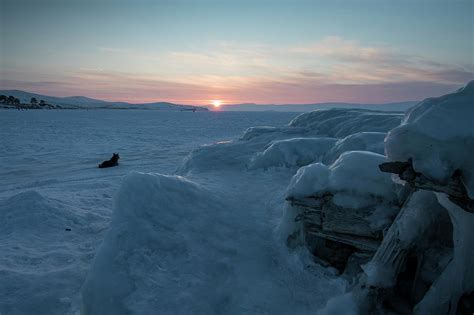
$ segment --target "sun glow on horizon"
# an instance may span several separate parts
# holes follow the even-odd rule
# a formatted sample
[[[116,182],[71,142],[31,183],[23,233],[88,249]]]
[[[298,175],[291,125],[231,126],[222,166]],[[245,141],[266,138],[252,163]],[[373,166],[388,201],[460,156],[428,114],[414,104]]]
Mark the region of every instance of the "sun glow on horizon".
[[[222,104],[222,101],[220,100],[212,100],[211,103],[215,108],[219,108]]]

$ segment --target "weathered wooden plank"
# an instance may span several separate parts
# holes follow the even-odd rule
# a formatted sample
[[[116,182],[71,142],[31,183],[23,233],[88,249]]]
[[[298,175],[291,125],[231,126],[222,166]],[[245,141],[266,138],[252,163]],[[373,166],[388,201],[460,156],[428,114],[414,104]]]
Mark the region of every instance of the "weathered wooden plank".
[[[322,208],[322,224],[323,230],[352,235],[374,238],[380,238],[380,231],[374,231],[371,227],[368,218],[373,212],[376,209],[369,207],[358,209],[349,209],[338,206],[331,202],[325,203]]]
[[[416,189],[425,190],[444,193],[448,195],[451,201],[466,211],[474,214],[474,199],[469,198],[462,174],[460,170],[455,170],[450,179],[445,183],[437,182],[414,170],[411,159],[406,162],[401,162],[399,161],[383,163],[379,165],[379,169],[383,172],[397,174],[401,179],[406,181]]]
[[[380,245],[380,241],[368,238],[354,236],[352,235],[343,235],[336,233],[314,229],[307,229],[306,233],[326,239],[328,239],[333,241],[338,242],[352,246],[360,250],[368,252],[375,252]]]

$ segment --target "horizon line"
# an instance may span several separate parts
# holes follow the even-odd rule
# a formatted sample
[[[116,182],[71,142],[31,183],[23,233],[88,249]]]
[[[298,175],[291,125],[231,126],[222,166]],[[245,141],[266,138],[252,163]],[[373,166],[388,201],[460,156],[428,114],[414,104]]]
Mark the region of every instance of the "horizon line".
[[[422,101],[420,100],[403,100],[405,101],[385,102],[350,102],[332,101],[328,101],[309,103],[266,103],[244,102],[228,102],[222,101],[222,103],[219,107],[242,105],[269,106],[294,106],[317,105],[331,104],[340,105],[348,104],[363,105],[385,105],[405,103],[414,103]],[[147,102],[140,102],[116,101],[108,99],[96,98],[84,95],[76,95],[60,96],[48,94],[43,94],[36,92],[18,89],[8,89],[0,88],[0,93],[3,93],[5,91],[14,91],[38,95],[46,97],[63,98],[69,98],[80,97],[89,99],[97,101],[112,103],[123,103],[131,105],[141,105],[159,103],[167,103],[176,105],[180,105],[202,107],[214,107],[211,100],[206,104],[201,104],[177,103],[170,101],[162,100]]]

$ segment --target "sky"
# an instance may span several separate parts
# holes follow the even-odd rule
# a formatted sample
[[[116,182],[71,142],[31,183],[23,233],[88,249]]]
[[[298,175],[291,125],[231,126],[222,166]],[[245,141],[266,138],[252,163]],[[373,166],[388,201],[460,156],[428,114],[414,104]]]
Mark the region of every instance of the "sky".
[[[292,104],[328,102],[379,103],[419,100],[452,92],[474,78],[474,0],[349,0],[315,1],[279,0],[202,1],[88,0],[0,0],[0,89],[16,89],[56,96],[80,95],[113,101],[144,102],[167,101],[176,103],[203,105],[219,99],[224,103]]]

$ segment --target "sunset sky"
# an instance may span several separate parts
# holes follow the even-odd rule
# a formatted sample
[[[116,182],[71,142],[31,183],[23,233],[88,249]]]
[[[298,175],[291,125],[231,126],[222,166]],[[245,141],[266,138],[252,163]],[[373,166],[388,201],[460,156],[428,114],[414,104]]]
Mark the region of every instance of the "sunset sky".
[[[1,0],[0,88],[21,90],[57,96],[81,95],[108,100],[135,102],[167,101],[188,104],[208,104],[213,100],[221,100],[225,103],[295,103],[342,102],[377,103],[420,99],[447,93],[474,79],[473,1],[446,0],[400,1],[379,0],[315,1],[205,1],[157,1]]]

